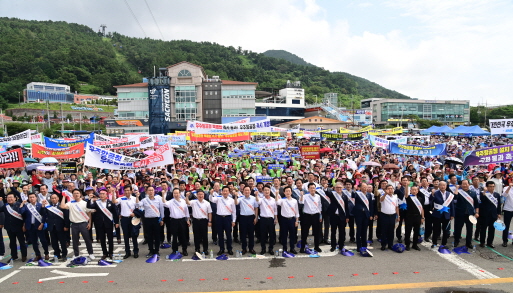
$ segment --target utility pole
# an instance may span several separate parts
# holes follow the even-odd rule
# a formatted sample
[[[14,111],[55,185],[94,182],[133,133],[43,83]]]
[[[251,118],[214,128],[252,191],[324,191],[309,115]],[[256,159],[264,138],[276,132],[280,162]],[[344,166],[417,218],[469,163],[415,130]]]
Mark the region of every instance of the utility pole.
[[[48,128],[51,128],[50,121],[49,105],[49,100],[46,101],[47,111],[47,116],[48,124]]]
[[[61,113],[61,136],[64,132],[64,120],[63,113],[62,102],[60,103]]]

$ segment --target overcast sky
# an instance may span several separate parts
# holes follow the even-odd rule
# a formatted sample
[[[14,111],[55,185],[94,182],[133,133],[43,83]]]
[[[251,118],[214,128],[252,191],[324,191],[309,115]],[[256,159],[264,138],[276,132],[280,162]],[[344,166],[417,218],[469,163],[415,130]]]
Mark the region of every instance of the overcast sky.
[[[473,106],[486,101],[490,104],[513,104],[513,0],[393,0],[371,1],[327,0],[220,0],[216,1],[206,0],[31,0],[0,1],[0,15],[31,20],[59,20],[84,24],[98,31],[100,24],[107,24],[107,31],[116,31],[127,36],[156,38],[167,40],[184,39],[215,42],[223,45],[239,47],[260,53],[270,49],[283,49],[302,57],[308,62],[332,71],[342,71],[362,77],[414,98],[425,99],[468,99]]]

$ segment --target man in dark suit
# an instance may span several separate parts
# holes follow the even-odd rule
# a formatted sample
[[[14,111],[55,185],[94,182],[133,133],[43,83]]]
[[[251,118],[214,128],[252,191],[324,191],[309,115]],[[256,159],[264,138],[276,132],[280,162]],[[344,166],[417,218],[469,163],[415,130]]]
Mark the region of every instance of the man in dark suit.
[[[101,190],[99,194],[100,201],[94,196],[87,204],[87,209],[94,209],[93,220],[101,245],[103,253],[102,259],[109,261],[112,261],[112,256],[114,248],[113,232],[114,224],[116,228],[119,227],[119,219],[117,209],[115,205],[111,201],[107,199],[107,190]],[[106,244],[106,235],[107,235],[109,246],[108,251]]]
[[[434,209],[432,214],[433,220],[433,243],[431,247],[433,248],[437,246],[437,242],[441,232],[443,231],[442,242],[443,247],[447,244],[447,240],[449,236],[449,231],[447,228],[451,221],[454,217],[455,213],[454,204],[454,195],[447,191],[447,184],[444,180],[439,183],[439,190],[434,192],[432,198]]]
[[[67,241],[69,234],[70,221],[69,218],[69,210],[63,209],[60,208],[59,200],[59,196],[56,194],[52,194],[50,198],[50,203],[44,201],[45,208],[47,209],[47,231],[49,231],[51,240],[51,244],[54,251],[54,255],[61,259],[62,256],[62,261],[66,261],[66,257],[68,253],[67,246]]]
[[[462,180],[461,189],[457,185],[454,192],[456,200],[455,207],[454,244],[455,248],[459,246],[459,242],[461,238],[461,234],[464,223],[466,228],[466,245],[468,248],[472,248],[472,236],[473,224],[469,221],[469,216],[474,216],[479,219],[479,202],[476,193],[470,189],[470,185],[469,181],[465,179],[466,180]]]
[[[352,210],[353,216],[355,217],[356,229],[356,237],[357,251],[359,252],[362,247],[367,247],[367,230],[369,225],[369,221],[374,217],[374,206],[372,205],[373,195],[367,192],[367,183],[360,183],[360,190],[353,193],[354,199],[355,204]]]
[[[423,208],[423,204],[425,201],[424,194],[420,192],[418,186],[414,186],[410,188],[410,192],[405,195],[405,199],[407,204],[406,218],[404,219],[405,225],[405,238],[406,250],[410,251],[410,244],[412,244],[412,249],[420,251],[420,249],[418,246],[418,241],[420,229],[420,225],[424,222],[425,214]],[[413,241],[411,241],[411,233],[413,229]]]
[[[11,255],[13,260],[17,260],[18,256],[16,239],[18,240],[22,257],[22,261],[25,262],[27,259],[27,248],[25,243],[24,230],[24,222],[23,217],[20,212],[21,208],[20,207],[21,203],[16,201],[14,193],[10,192],[7,195],[7,204],[4,204],[0,197],[0,212],[4,212],[5,218],[4,223],[0,223],[5,226],[4,227],[8,234],[10,242]]]
[[[39,249],[38,242],[38,238],[44,251],[45,256],[45,260],[49,260],[49,256],[48,245],[44,229],[44,224],[46,223],[47,211],[43,208],[42,204],[37,202],[37,197],[35,193],[28,193],[28,203],[24,200],[20,206],[20,212],[24,217],[24,228],[28,233],[29,238],[33,246],[34,253],[36,254],[35,262],[41,259],[41,253]]]
[[[328,177],[322,177],[321,182],[321,187],[316,188],[321,197],[322,214],[321,212],[323,222],[321,225],[320,234],[321,232],[321,243],[330,244],[328,239],[329,235],[330,223],[328,209],[331,203],[331,196],[328,195],[332,192],[332,189],[328,187]]]
[[[342,192],[343,188],[342,182],[341,184],[340,182],[335,185],[335,190],[330,193],[331,199],[331,203],[328,208],[328,214],[330,218],[331,232],[331,252],[335,251],[337,244],[341,250],[344,246],[345,238],[345,227],[349,220],[349,214],[348,199],[346,195]],[[337,230],[338,228],[339,234],[338,242],[336,236]]]
[[[399,243],[402,243],[402,228],[403,222],[406,217],[407,210],[406,203],[405,195],[409,193],[409,187],[410,177],[404,176],[401,179],[401,185],[396,189],[394,193],[396,194],[399,202],[399,214],[400,218],[399,223],[396,229],[395,233]]]
[[[495,221],[501,218],[500,214],[501,210],[500,195],[494,191],[495,187],[495,183],[492,181],[488,181],[486,184],[486,190],[482,193],[480,197],[481,201],[480,206],[480,215],[479,219],[480,231],[480,246],[485,248],[485,237],[488,228],[488,235],[486,239],[486,246],[491,248],[495,248],[493,244],[495,229],[493,225]]]

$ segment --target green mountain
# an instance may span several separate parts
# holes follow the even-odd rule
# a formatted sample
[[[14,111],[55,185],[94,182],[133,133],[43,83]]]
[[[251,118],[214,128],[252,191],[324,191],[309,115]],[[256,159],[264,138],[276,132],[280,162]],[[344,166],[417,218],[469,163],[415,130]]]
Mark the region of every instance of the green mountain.
[[[263,53],[263,54],[268,57],[278,58],[279,59],[283,59],[290,62],[294,64],[306,66],[314,66],[314,65],[307,62],[302,58],[296,55],[284,50],[268,50]]]
[[[0,107],[7,108],[7,102],[18,103],[18,95],[29,83],[35,81],[68,84],[75,92],[100,94],[115,94],[114,85],[141,82],[142,77],[152,76],[154,67],[165,67],[185,60],[202,66],[209,76],[217,75],[223,79],[259,82],[258,89],[281,89],[288,80],[294,81],[299,80],[305,89],[308,101],[314,101],[314,96],[322,97],[324,93],[338,92],[341,105],[350,106],[351,101],[358,101],[364,98],[408,98],[408,97],[347,73],[331,72],[315,66],[298,65],[286,60],[267,56],[263,54],[210,42],[194,42],[186,40],[164,41],[146,38],[144,39],[125,36],[115,32],[104,37],[87,26],[64,22],[42,21],[30,21],[11,18],[0,18],[0,99]]]

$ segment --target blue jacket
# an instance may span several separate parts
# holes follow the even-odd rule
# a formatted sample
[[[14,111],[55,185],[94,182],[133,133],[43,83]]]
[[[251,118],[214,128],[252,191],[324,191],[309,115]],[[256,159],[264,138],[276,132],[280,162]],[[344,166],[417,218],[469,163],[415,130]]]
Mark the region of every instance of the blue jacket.
[[[355,200],[355,204],[352,210],[352,215],[356,217],[360,217],[363,216],[369,218],[374,215],[373,204],[373,197],[371,194],[367,193],[363,193],[364,195],[367,199],[369,208],[365,205],[364,201],[357,192],[353,192],[352,195]]]
[[[450,219],[450,218],[455,216],[455,210],[454,199],[448,204],[449,211],[447,212],[440,213],[436,206],[433,210],[432,216],[436,218],[441,218]],[[434,205],[443,205],[444,201],[444,199],[441,191],[437,190],[432,196],[432,200]],[[446,198],[450,196],[451,194],[450,192],[446,190],[445,192]]]
[[[31,203],[26,203],[22,208],[21,206],[20,212],[23,216],[25,224],[25,229],[30,230],[32,226],[31,220],[33,216],[28,207],[26,206],[30,204]],[[38,211],[42,218],[42,224],[46,223],[47,215],[47,209],[43,208],[41,203],[36,203],[36,210]],[[34,216],[34,224],[37,228],[41,223]]]

